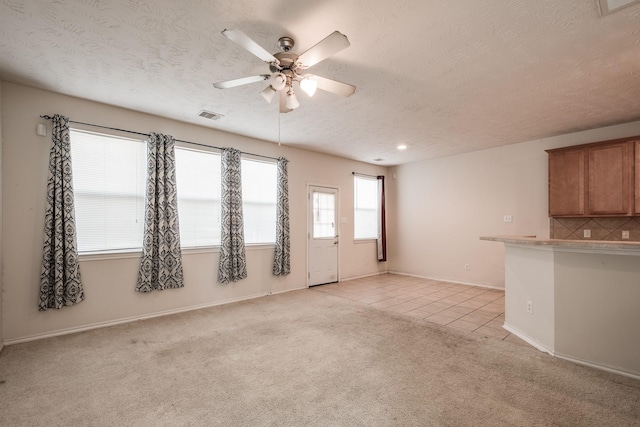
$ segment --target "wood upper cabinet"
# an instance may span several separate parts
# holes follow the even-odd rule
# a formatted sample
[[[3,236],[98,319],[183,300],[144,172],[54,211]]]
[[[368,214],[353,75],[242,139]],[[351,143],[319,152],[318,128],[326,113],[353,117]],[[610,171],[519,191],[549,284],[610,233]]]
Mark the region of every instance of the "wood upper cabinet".
[[[634,143],[635,147],[635,165],[634,169],[635,175],[635,214],[640,216],[640,140],[636,140]]]
[[[558,216],[581,216],[586,214],[586,205],[585,201],[586,191],[586,154],[583,148],[576,149],[568,149],[548,151],[549,155],[549,216],[553,217]]]
[[[587,148],[589,157],[588,162],[588,215],[612,215],[617,216],[634,215],[633,186],[634,145],[630,142],[620,142],[622,143],[598,144]]]
[[[640,142],[637,138],[633,139],[627,139],[569,147],[547,151],[549,158],[549,217],[607,216],[632,216],[640,212]]]

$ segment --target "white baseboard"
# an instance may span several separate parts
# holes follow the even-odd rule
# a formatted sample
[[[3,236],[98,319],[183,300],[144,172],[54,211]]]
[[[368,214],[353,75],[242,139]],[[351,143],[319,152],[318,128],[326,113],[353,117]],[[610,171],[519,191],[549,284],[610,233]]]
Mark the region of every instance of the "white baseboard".
[[[302,286],[304,287],[301,287],[290,289],[274,292],[270,292],[269,295],[276,295],[284,293],[286,293],[294,291],[307,289],[310,287],[306,286]]]
[[[358,279],[363,278],[375,276],[390,273],[387,271],[380,271],[382,272],[377,272],[363,275],[347,277],[348,278],[342,278],[338,281],[340,282],[344,282]]]
[[[527,343],[540,351],[547,353],[552,356],[555,356],[555,352],[551,349],[532,338],[528,336],[521,331],[509,325],[505,322],[503,325],[503,328],[514,335],[521,339]]]
[[[575,357],[562,354],[549,349],[535,340],[529,337],[517,329],[512,327],[505,323],[503,328],[539,350],[549,354],[554,357],[592,368],[628,377],[638,380],[640,380],[640,373],[625,371],[620,369],[584,360]]]
[[[555,356],[562,359],[578,364],[601,370],[635,379],[640,381],[640,373],[631,372],[622,370],[608,366],[595,363],[558,353],[556,353]]]
[[[270,295],[268,293],[261,293],[253,295],[191,306],[181,308],[162,311],[148,314],[117,319],[69,328],[62,329],[40,334],[36,334],[14,339],[5,340],[3,345],[11,345],[53,337],[91,330],[148,319],[186,312],[206,308],[217,306],[250,299],[261,297]]]
[[[399,275],[419,278],[423,279],[440,281],[445,282],[465,285],[470,286],[481,287],[491,289],[504,290],[504,287],[500,287],[483,284],[479,283],[462,281],[452,279],[418,275],[395,271],[388,271],[389,274],[394,274]]]

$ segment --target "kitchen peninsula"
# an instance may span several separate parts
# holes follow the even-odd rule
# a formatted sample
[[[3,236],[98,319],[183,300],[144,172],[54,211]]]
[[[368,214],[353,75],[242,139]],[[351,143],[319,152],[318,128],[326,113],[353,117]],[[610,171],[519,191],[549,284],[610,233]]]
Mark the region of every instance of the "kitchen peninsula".
[[[555,356],[609,371],[640,379],[640,242],[540,239],[534,237],[490,236],[479,239],[505,243],[505,328],[537,348]]]

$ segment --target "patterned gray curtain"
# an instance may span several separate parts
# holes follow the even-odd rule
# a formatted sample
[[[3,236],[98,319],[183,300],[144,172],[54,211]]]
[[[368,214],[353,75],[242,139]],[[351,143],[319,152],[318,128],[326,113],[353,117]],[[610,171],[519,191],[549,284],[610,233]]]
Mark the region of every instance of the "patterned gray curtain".
[[[143,292],[173,288],[180,288],[184,286],[180,241],[176,186],[174,138],[168,135],[151,133],[147,142],[147,177],[143,253],[140,267],[136,291]]]
[[[60,309],[65,306],[77,304],[85,299],[82,283],[78,258],[73,191],[68,118],[57,114],[53,118],[52,143],[50,152],[45,219],[45,234],[43,248],[43,256],[41,276],[39,310],[44,311],[50,308]]]
[[[290,247],[289,212],[288,183],[288,160],[283,157],[279,157],[277,163],[277,198],[276,221],[276,238],[273,271],[273,275],[286,275],[290,274]]]
[[[385,189],[384,184],[385,179],[384,176],[377,176],[378,188],[379,215],[378,222],[377,251],[379,263],[387,261],[386,229]]]
[[[247,277],[244,241],[243,210],[241,170],[241,151],[231,148],[222,148],[221,218],[221,243],[218,278],[219,282],[223,284],[243,279]]]

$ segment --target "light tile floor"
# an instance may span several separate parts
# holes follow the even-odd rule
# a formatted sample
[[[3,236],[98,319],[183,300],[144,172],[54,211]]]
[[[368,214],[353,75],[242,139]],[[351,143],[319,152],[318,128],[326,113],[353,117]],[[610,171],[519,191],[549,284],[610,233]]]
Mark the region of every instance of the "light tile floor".
[[[493,289],[392,274],[384,274],[337,283],[312,287],[313,290],[339,296],[375,308],[421,319],[470,333],[479,334],[490,338],[509,341],[520,344],[527,345],[526,343],[502,328],[504,321],[504,291]]]

